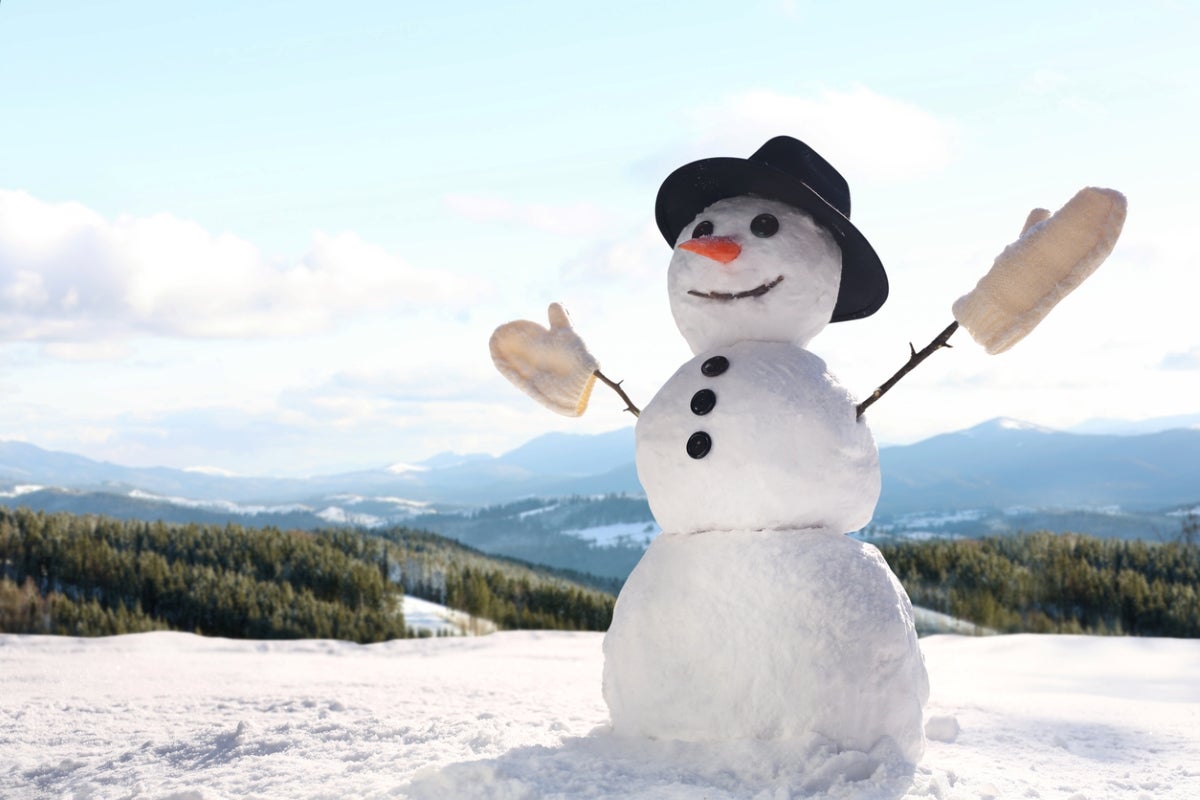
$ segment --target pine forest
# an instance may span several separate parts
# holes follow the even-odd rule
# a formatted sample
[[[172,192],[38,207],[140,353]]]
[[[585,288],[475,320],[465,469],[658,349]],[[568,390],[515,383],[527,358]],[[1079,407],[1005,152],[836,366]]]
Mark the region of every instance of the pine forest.
[[[517,562],[489,557],[431,534],[397,528],[378,535],[351,531],[307,532],[121,521],[100,517],[0,509],[0,631],[88,636],[171,629],[232,638],[334,638],[366,643],[412,635],[405,625],[400,602],[404,591],[492,620],[500,628],[550,628],[570,630],[605,630],[611,618],[613,595]]]
[[[120,521],[105,517],[0,509],[0,632],[88,636],[171,629],[232,638],[334,638],[366,643],[415,635],[405,624],[400,601],[405,592],[493,621],[499,629],[527,628],[604,631],[609,623],[620,582],[485,554],[436,534],[402,528],[368,532],[339,529],[319,532]],[[998,632],[1045,632],[1200,637],[1200,549],[1193,537],[1171,542],[1126,541],[1047,532],[968,539],[878,543],[881,551],[915,603]]]

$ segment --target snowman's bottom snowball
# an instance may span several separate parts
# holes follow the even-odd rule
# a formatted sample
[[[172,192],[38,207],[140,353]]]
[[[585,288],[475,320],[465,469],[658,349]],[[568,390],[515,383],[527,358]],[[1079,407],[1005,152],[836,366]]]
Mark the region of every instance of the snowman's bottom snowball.
[[[924,752],[923,707],[928,695],[928,679],[917,641],[909,598],[875,547],[824,529],[785,531],[727,531],[660,535],[651,545],[621,591],[604,644],[604,693],[615,734],[690,741],[749,739],[799,739],[815,733],[845,750],[894,749],[915,764]]]

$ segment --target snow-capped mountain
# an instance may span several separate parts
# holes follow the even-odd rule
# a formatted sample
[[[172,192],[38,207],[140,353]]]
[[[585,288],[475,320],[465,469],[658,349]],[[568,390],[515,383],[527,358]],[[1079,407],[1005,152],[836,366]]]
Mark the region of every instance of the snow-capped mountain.
[[[633,432],[631,428],[598,435],[548,433],[500,456],[443,454],[415,464],[398,462],[375,469],[303,478],[284,478],[240,476],[208,469],[136,468],[92,460],[75,454],[45,450],[24,442],[0,442],[0,497],[14,498],[18,492],[32,503],[39,492],[58,492],[60,504],[72,504],[68,497],[99,493],[140,501],[171,504],[238,515],[286,514],[307,509],[321,510],[326,504],[359,506],[358,511],[388,517],[422,511],[430,504],[442,506],[477,506],[534,494],[547,496],[640,491],[633,468]]]
[[[0,504],[56,511],[105,514],[125,518],[311,528],[347,525],[370,527],[412,523],[454,536],[482,549],[526,558],[554,550],[575,553],[558,565],[582,569],[581,554],[625,547],[635,561],[652,519],[644,502],[614,519],[586,506],[587,498],[616,494],[643,497],[633,462],[633,428],[596,435],[551,433],[501,455],[443,453],[418,463],[396,462],[375,469],[305,478],[269,478],[232,475],[217,471],[127,467],[15,442],[0,442]],[[881,448],[883,490],[871,531],[904,535],[974,535],[1020,529],[1080,530],[1103,536],[1159,538],[1179,529],[1179,520],[1170,513],[1200,504],[1200,429],[1184,428],[1131,435],[1097,435],[1056,431],[1010,419],[996,419],[965,430],[936,436],[914,444]],[[496,509],[481,517],[476,510],[537,496],[545,502]],[[551,512],[530,513],[568,497],[583,498]],[[615,558],[612,568],[620,572],[629,557]]]
[[[958,432],[939,435],[911,445],[881,448],[880,456],[884,482],[878,513],[889,514],[980,508],[1119,508],[1135,511],[1161,510],[1200,495],[1200,430],[1183,428],[1139,435],[1088,435],[1062,432],[1001,418]]]

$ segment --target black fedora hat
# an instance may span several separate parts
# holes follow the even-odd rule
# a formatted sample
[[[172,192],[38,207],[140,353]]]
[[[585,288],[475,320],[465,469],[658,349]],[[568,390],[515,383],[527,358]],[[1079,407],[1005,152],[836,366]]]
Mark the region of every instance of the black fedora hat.
[[[668,176],[661,186],[656,200],[656,220],[660,231],[670,246],[674,246],[683,228],[709,205],[726,198],[751,195],[784,202],[810,214],[816,222],[829,231],[842,250],[842,277],[832,323],[870,316],[882,306],[888,295],[888,279],[882,263],[867,240],[850,221],[850,197],[848,185],[840,173],[806,144],[788,136],[778,136],[768,141],[747,159],[720,157],[696,161],[680,167]]]

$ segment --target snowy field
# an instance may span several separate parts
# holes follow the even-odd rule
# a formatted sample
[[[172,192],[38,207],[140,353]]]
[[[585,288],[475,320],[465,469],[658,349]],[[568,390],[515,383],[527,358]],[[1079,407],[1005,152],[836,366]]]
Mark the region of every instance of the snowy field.
[[[915,772],[907,774],[860,753],[828,754],[817,740],[776,747],[748,744],[705,746],[615,739],[604,732],[607,713],[600,694],[601,634],[515,632],[468,638],[409,640],[369,646],[326,641],[249,642],[160,633],[93,639],[0,635],[0,798],[149,798],[155,800],[214,800],[218,798],[710,798],[941,798],[1037,798],[1063,800],[1200,798],[1200,643],[1196,641],[1053,636],[933,637],[922,640],[932,684],[927,729],[936,736]]]
[[[418,632],[426,631],[433,635],[467,635],[488,634],[496,631],[496,625],[489,620],[472,616],[462,611],[451,609],[443,605],[409,595],[404,595],[402,606],[406,626]]]

